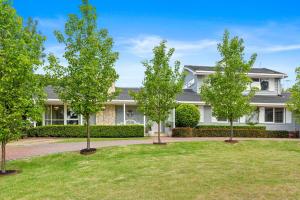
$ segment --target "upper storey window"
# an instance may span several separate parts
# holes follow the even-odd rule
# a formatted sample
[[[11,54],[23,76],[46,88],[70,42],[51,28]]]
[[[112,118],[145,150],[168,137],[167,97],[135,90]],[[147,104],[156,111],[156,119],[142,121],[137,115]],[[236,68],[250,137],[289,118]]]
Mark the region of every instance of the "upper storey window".
[[[264,91],[268,91],[269,89],[270,84],[268,79],[254,78],[252,78],[253,83],[251,85],[252,87],[256,87],[260,89],[258,90]]]

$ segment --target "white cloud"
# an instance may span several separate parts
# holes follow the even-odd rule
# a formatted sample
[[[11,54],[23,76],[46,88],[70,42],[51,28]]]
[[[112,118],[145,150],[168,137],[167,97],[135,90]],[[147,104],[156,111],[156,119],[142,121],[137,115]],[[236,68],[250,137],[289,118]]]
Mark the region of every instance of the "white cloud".
[[[143,57],[152,53],[152,49],[160,43],[164,38],[154,35],[150,35],[148,36],[140,36],[135,38],[123,39],[118,41],[118,42],[120,46],[124,46],[126,50],[135,55],[141,57]],[[175,57],[180,57],[188,54],[197,52],[205,49],[209,49],[213,48],[216,49],[217,41],[208,39],[192,41],[178,40],[171,40],[167,40],[167,42],[168,47],[176,48],[175,49]]]
[[[252,49],[257,51],[260,52],[272,53],[273,52],[280,52],[289,51],[300,50],[300,44],[292,44],[290,45],[276,45],[264,47],[252,47]]]
[[[55,30],[63,28],[66,20],[64,17],[58,16],[60,17],[52,18],[38,18],[40,17],[34,18],[34,19],[38,21],[38,25],[43,29],[50,29],[54,31]]]

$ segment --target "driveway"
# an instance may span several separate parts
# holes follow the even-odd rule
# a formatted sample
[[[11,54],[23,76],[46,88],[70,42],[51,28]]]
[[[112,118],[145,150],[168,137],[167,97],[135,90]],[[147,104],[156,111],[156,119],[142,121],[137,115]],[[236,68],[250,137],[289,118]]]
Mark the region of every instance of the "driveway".
[[[7,145],[7,160],[12,160],[44,155],[63,152],[78,151],[86,147],[86,142],[62,143],[57,143],[61,139],[45,138],[31,138],[27,139],[24,139]],[[99,141],[91,142],[91,147],[98,148],[108,147],[115,146],[123,146],[137,144],[152,144],[156,138],[149,138],[151,139],[139,140],[123,140],[103,141]],[[162,140],[169,143],[172,142],[178,142],[201,141],[223,141],[228,138],[223,138],[219,137],[217,138],[213,137],[205,138],[179,138],[163,137]],[[238,138],[238,140],[262,140],[285,141],[300,141],[300,139],[290,139],[268,138]]]

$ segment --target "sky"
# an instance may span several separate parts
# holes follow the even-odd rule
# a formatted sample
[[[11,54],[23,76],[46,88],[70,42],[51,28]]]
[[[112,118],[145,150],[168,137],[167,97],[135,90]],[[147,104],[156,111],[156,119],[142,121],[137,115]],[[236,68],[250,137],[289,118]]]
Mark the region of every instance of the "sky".
[[[300,17],[299,13],[300,1],[287,0],[283,1],[260,1],[256,0],[248,1],[236,1],[230,0],[224,1],[174,0],[170,1],[162,0],[90,0],[91,4],[96,7],[98,16],[98,28],[107,28],[114,41],[114,50],[120,54],[116,65],[116,69],[120,77],[115,85],[123,87],[141,87],[145,69],[140,61],[152,59],[152,49],[163,39],[168,41],[168,47],[176,48],[172,61],[179,60],[182,66],[187,65],[204,65],[213,66],[220,58],[216,45],[221,41],[225,29],[229,30],[231,36],[238,36],[244,39],[245,45],[245,60],[252,54],[257,52],[258,56],[254,67],[268,68],[285,73],[290,76],[283,81],[283,87],[289,87],[295,82],[295,68],[300,66]],[[48,38],[45,44],[46,53],[53,53],[63,60],[62,56],[64,47],[59,44],[53,34],[54,29],[63,31],[69,13],[79,14],[79,6],[82,0],[14,0],[13,4],[18,14],[25,18],[31,17],[39,21],[38,29]]]

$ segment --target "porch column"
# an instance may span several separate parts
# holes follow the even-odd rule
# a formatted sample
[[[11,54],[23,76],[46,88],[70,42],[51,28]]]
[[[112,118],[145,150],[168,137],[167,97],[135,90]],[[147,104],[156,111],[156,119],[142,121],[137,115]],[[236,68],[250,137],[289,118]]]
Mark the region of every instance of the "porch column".
[[[177,127],[176,126],[176,122],[175,124],[176,118],[175,114],[176,116],[175,111],[175,107],[173,110],[173,128]]]
[[[64,125],[67,125],[67,105],[68,104],[64,103]]]
[[[42,115],[42,125],[45,126],[45,110]]]
[[[80,125],[83,125],[83,117],[84,116],[80,115]]]
[[[126,106],[127,105],[123,104],[123,124],[126,125]]]
[[[144,136],[146,133],[146,117],[145,114],[143,120],[144,118]]]
[[[36,121],[33,121],[33,127],[36,127],[37,123]]]

